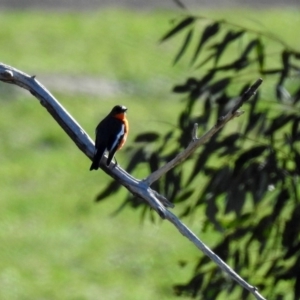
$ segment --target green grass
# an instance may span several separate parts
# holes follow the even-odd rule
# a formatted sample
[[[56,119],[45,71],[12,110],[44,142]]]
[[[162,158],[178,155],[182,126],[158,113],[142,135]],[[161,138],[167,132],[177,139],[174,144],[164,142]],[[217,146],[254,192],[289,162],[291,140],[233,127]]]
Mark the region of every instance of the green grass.
[[[163,32],[169,27],[168,20],[174,14],[166,13],[136,13],[128,11],[103,10],[84,14],[80,13],[38,13],[34,12],[18,13],[1,13],[0,24],[1,28],[0,39],[3,46],[0,51],[0,56],[3,61],[29,72],[57,72],[79,74],[99,74],[109,78],[115,78],[127,80],[134,78],[142,83],[145,78],[156,80],[169,68],[168,75],[179,70],[176,68],[170,69],[170,54],[173,48],[169,46],[159,46],[158,41]]]
[[[120,205],[127,193],[125,189],[98,205],[93,202],[94,197],[111,180],[101,172],[89,172],[90,161],[78,150],[38,102],[29,94],[19,94],[9,86],[1,83],[0,88],[0,206],[0,299],[177,299],[172,292],[171,285],[187,281],[199,252],[167,222],[141,222],[139,211],[125,210],[114,218],[110,214]],[[176,96],[170,95],[169,91],[177,78],[183,78],[188,71],[184,62],[175,67],[170,66],[178,41],[159,45],[157,41],[169,27],[168,20],[177,15],[169,12],[136,12],[113,10],[105,10],[91,13],[0,12],[0,61],[32,74],[50,73],[61,74],[92,75],[125,82],[133,82],[138,88],[133,92],[113,97],[53,93],[91,136],[97,123],[115,103],[120,103],[129,107],[130,132],[128,145],[139,132],[149,130],[165,131],[176,126],[177,113],[182,104]],[[254,17],[261,20],[295,47],[299,47],[299,40],[293,39],[294,29],[300,21],[295,11],[253,11]],[[201,219],[187,224],[209,245],[214,244],[215,239],[200,232]],[[240,16],[249,17],[249,11],[228,12],[218,12],[218,17]],[[129,158],[123,151],[118,154],[118,162],[124,166]],[[177,262],[185,258],[189,264],[184,268],[180,268]],[[217,12],[209,11],[207,15],[215,16]],[[179,212],[180,206],[173,211]]]
[[[158,80],[162,77],[174,78],[181,77],[186,67],[186,62],[171,68],[171,62],[177,50],[176,45],[181,42],[181,37],[175,38],[173,42],[158,44],[159,39],[172,25],[171,21],[178,17],[178,13],[165,11],[149,12],[135,12],[123,10],[102,10],[88,13],[18,12],[0,12],[0,38],[1,42],[0,55],[1,60],[25,71],[37,74],[41,72],[102,75],[106,78],[133,79],[144,83],[144,80]],[[294,29],[300,26],[297,9],[285,9],[287,10],[253,11],[249,10],[225,11],[200,11],[199,13],[210,18],[221,19],[259,31],[271,32],[277,37],[285,41],[294,48],[299,49],[300,41],[294,38]]]
[[[1,161],[0,178],[1,200],[0,223],[1,256],[0,271],[0,299],[88,299],[141,299],[151,299],[159,294],[162,299],[170,299],[171,284],[184,279],[185,270],[181,270],[176,263],[184,254],[187,246],[196,256],[196,250],[180,237],[170,225],[163,223],[141,225],[138,212],[127,210],[116,217],[109,216],[120,204],[125,195],[125,191],[99,205],[93,202],[94,195],[110,181],[102,172],[90,173],[88,169],[90,162],[77,150],[60,129],[47,115],[46,111],[35,102],[27,98],[21,98],[7,103],[2,103],[0,118],[3,122],[0,131],[1,141]],[[77,114],[84,113],[77,102]],[[65,100],[70,105],[75,101],[70,98]],[[173,235],[172,242],[168,238],[169,234]],[[86,105],[92,105],[91,101],[86,101]],[[179,245],[186,246],[179,249]],[[124,162],[123,156],[119,159]],[[14,119],[11,111],[15,113]]]

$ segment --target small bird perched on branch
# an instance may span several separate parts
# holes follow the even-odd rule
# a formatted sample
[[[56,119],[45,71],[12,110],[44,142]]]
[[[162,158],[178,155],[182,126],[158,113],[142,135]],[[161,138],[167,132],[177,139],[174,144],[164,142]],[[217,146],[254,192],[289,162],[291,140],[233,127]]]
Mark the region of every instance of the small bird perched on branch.
[[[127,108],[124,106],[116,105],[111,111],[98,125],[96,129],[95,152],[90,170],[98,170],[101,159],[105,151],[109,152],[108,153],[108,157],[106,163],[107,166],[109,166],[113,158],[116,151],[122,148],[126,140],[129,129],[129,125],[126,118],[126,114]]]

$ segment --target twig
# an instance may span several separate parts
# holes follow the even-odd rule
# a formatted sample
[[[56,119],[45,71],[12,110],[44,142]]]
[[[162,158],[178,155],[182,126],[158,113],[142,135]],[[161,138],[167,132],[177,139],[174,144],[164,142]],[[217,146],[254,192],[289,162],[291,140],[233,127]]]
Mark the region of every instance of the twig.
[[[129,190],[133,194],[147,202],[161,217],[167,219],[186,237],[198,248],[209,257],[223,270],[232,278],[256,297],[256,299],[265,300],[258,292],[256,288],[250,285],[245,281],[214,253],[199,239],[173,214],[165,208],[173,206],[166,198],[150,188],[148,183],[152,181],[139,180],[130,175],[119,166],[112,168],[106,167],[105,160],[100,165],[101,169]],[[4,82],[18,85],[30,91],[48,111],[75,143],[82,152],[92,159],[94,151],[93,141],[91,139],[74,119],[68,113],[51,94],[51,93],[36,80],[34,76],[30,76],[14,68],[0,63],[0,80]],[[231,119],[241,114],[237,110],[256,90],[262,81],[258,80],[248,92],[247,97],[243,96],[233,110],[223,118],[205,135],[197,140],[196,131],[194,133],[195,141],[190,144],[197,145],[204,142]],[[177,158],[176,165],[185,158],[183,156],[180,161]],[[189,145],[188,149],[193,150],[193,146]]]
[[[248,283],[242,278],[231,268],[217,255],[212,251],[200,240],[198,238],[195,234],[177,218],[174,214],[167,210],[166,219],[169,220],[179,230],[182,235],[186,237],[199,249],[213,261],[228,275],[243,287],[256,297],[256,299],[263,300],[267,300],[263,296],[259,294],[257,287],[252,286]]]
[[[196,129],[197,131],[197,126],[195,123],[193,130],[192,136],[192,140],[186,149],[165,165],[151,174],[144,180],[147,185],[151,186],[151,184],[157,180],[171,169],[179,164],[192,154],[202,145],[206,142],[218,131],[226,124],[231,120],[236,117],[240,116],[243,112],[237,110],[249,99],[249,98],[253,96],[261,84],[263,79],[258,79],[240,98],[237,102],[235,106],[228,112],[226,116],[219,118],[216,124],[207,132],[201,137],[197,138]]]

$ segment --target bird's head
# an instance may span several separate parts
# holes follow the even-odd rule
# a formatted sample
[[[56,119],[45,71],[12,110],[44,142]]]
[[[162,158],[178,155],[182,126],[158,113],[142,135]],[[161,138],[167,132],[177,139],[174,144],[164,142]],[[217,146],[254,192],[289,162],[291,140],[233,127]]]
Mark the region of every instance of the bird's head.
[[[127,112],[127,107],[119,105],[115,105],[117,106],[114,106],[111,112],[109,113],[116,118],[120,119],[124,119],[125,118],[126,110]]]
[[[123,113],[127,111],[127,108],[125,106],[117,105],[115,106],[114,106],[111,112],[114,114],[116,114]]]

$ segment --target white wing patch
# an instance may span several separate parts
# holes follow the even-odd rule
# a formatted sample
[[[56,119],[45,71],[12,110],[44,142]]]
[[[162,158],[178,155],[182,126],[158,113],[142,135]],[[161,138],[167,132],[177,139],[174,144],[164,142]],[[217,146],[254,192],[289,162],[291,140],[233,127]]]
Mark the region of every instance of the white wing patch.
[[[122,137],[124,136],[125,132],[125,127],[123,123],[122,125],[122,129],[117,136],[117,137],[113,145],[112,145],[111,149],[108,149],[108,151],[110,151],[116,147]]]

